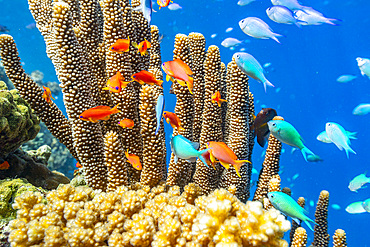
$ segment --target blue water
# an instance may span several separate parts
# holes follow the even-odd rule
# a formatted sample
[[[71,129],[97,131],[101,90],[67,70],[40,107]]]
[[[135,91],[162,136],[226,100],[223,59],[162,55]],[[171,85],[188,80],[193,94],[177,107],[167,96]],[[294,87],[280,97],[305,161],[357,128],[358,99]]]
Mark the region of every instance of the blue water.
[[[348,246],[370,246],[370,242],[367,234],[370,224],[370,213],[354,215],[348,213],[344,210],[351,202],[364,200],[370,197],[370,188],[361,189],[357,194],[347,188],[350,180],[357,175],[370,170],[370,123],[370,115],[360,116],[352,115],[352,109],[360,103],[370,103],[370,80],[366,77],[362,77],[356,62],[356,57],[370,58],[370,4],[369,0],[337,1],[307,0],[302,3],[317,9],[328,17],[342,19],[338,26],[325,25],[317,26],[303,26],[301,30],[295,26],[275,23],[268,18],[265,11],[271,5],[270,1],[264,0],[254,2],[247,6],[241,7],[236,4],[237,0],[211,1],[176,0],[184,9],[176,11],[171,11],[165,8],[153,14],[152,23],[158,26],[165,37],[161,45],[163,61],[171,60],[174,37],[177,33],[202,32],[206,38],[208,45],[219,45],[221,53],[222,61],[227,65],[235,51],[244,48],[262,64],[271,63],[266,76],[277,88],[268,88],[266,94],[261,84],[251,78],[250,87],[256,102],[255,107],[257,112],[264,106],[275,108],[279,114],[295,126],[304,139],[307,147],[325,160],[319,163],[306,163],[299,152],[291,153],[291,148],[284,144],[284,152],[281,157],[282,175],[282,185],[292,188],[294,198],[305,196],[310,217],[314,218],[314,207],[309,206],[309,200],[317,201],[320,191],[324,189],[330,191],[330,204],[337,204],[341,206],[340,210],[329,208],[329,232],[331,236],[338,227],[346,230]],[[0,4],[0,24],[8,27],[17,44],[25,69],[29,73],[37,69],[44,72],[46,80],[57,80],[52,64],[46,55],[43,39],[37,29],[28,30],[24,27],[34,21],[28,9],[27,2],[18,0],[3,0]],[[325,129],[325,123],[329,121],[340,123],[346,130],[358,132],[358,139],[352,141],[352,147],[358,154],[350,154],[350,159],[334,145],[322,143],[316,140],[316,136]],[[281,44],[271,40],[260,40],[249,37],[240,30],[238,23],[241,19],[251,16],[260,17],[276,32],[286,36],[280,38]],[[221,46],[221,41],[228,37],[251,41],[231,51]],[[258,171],[263,160],[261,156],[263,149],[256,145],[253,152],[253,161]],[[353,74],[359,77],[346,85],[336,82],[336,78],[343,74]],[[175,96],[165,94],[168,98],[166,110],[174,110]],[[167,137],[172,133],[172,128],[166,125]],[[62,108],[62,96],[55,101]],[[228,33],[224,32],[229,26],[234,29]],[[313,234],[309,231],[309,244],[312,240]],[[167,93],[170,86],[165,84],[164,88]],[[299,174],[298,178],[293,181],[292,176]],[[215,38],[211,38],[211,34],[218,34]]]

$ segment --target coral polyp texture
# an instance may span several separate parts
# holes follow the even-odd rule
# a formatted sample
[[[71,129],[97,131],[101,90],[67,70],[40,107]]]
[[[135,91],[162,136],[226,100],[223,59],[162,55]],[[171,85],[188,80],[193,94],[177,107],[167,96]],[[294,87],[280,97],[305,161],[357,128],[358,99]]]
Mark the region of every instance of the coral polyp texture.
[[[47,204],[42,203],[44,197],[39,193],[26,192],[15,199],[13,206],[17,210],[17,218],[10,223],[11,232],[9,236],[9,240],[12,246],[141,246],[269,246],[288,246],[287,242],[282,239],[283,234],[290,229],[290,224],[280,212],[274,209],[264,210],[261,203],[249,201],[245,204],[239,201],[234,195],[223,189],[217,189],[207,196],[195,196],[193,189],[200,189],[193,185],[186,186],[182,195],[178,186],[170,187],[160,185],[151,189],[147,186],[136,184],[128,187],[122,186],[117,188],[115,192],[97,192],[87,187],[74,187],[70,185],[62,185],[57,190],[49,192],[46,196]]]

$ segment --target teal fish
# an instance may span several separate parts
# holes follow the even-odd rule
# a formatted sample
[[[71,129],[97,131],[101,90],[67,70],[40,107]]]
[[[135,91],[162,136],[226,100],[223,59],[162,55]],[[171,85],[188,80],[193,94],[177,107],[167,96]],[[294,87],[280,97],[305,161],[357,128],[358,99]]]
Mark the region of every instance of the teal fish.
[[[370,183],[370,177],[366,177],[366,172],[364,173],[359,175],[352,179],[349,184],[348,188],[352,191],[357,192],[357,190],[363,187],[366,183]]]
[[[359,202],[354,202],[347,206],[345,210],[349,213],[352,214],[357,214],[366,212],[366,211],[363,206],[363,201],[357,201]]]
[[[160,94],[158,97],[156,107],[156,113],[157,125],[155,133],[155,135],[157,135],[160,128],[160,123],[162,118],[165,105],[165,100],[163,94]]]
[[[328,122],[325,129],[328,136],[331,141],[341,150],[345,150],[348,159],[349,157],[349,151],[355,154],[357,153],[348,145],[350,145],[350,141],[348,136],[344,128],[340,125],[336,123],[332,122]]]
[[[208,167],[207,163],[205,159],[202,155],[208,151],[210,149],[204,149],[199,151],[197,150],[199,147],[199,143],[195,142],[192,142],[181,135],[177,135],[173,137],[172,138],[170,144],[171,145],[171,149],[175,156],[174,160],[176,164],[178,159],[179,158],[184,159],[192,162],[196,160],[196,158],[198,158]]]
[[[307,159],[307,155],[316,155],[311,151],[303,144],[303,140],[302,138],[296,129],[289,123],[283,120],[272,120],[268,122],[268,126],[270,131],[274,137],[278,139],[280,141],[291,146],[299,148],[305,160],[308,161]]]
[[[287,216],[291,217],[298,224],[300,224],[299,220],[300,220],[304,221],[309,228],[313,231],[313,229],[309,222],[316,224],[315,221],[314,221],[307,216],[307,211],[298,204],[293,198],[286,194],[285,193],[276,191],[277,192],[269,192],[268,194],[268,198],[274,207],[281,212]]]
[[[366,199],[366,200],[362,202],[362,206],[366,211],[370,213],[370,198],[368,199]]]
[[[240,70],[249,76],[258,81],[262,82],[264,87],[266,93],[266,85],[273,87],[274,87],[274,85],[266,79],[263,69],[259,62],[251,55],[247,53],[242,52],[238,52],[233,55],[233,57],[236,63]]]

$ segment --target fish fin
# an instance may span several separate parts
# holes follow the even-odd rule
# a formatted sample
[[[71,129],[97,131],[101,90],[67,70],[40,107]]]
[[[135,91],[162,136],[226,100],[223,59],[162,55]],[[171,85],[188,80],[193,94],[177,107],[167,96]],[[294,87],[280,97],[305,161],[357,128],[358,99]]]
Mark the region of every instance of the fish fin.
[[[259,145],[263,148],[265,145],[267,141],[267,138],[265,138],[265,135],[258,135],[257,133],[257,141]]]
[[[306,162],[308,162],[307,159],[307,154],[315,155],[313,152],[306,147],[303,147],[301,150],[301,152]]]
[[[178,162],[178,158],[175,154],[174,156],[174,160],[175,164]]]
[[[307,226],[308,226],[311,231],[314,231],[311,225],[308,220],[306,220],[304,221]]]
[[[186,82],[178,79],[175,80],[182,86],[186,86]]]
[[[332,22],[335,21],[341,21],[343,20],[332,18],[326,18],[326,19],[325,23],[328,24],[336,26],[340,25],[339,24]]]
[[[190,162],[195,162],[196,161],[196,157],[193,157],[187,160]]]
[[[168,82],[170,80],[171,76],[167,75],[166,76],[166,81]]]
[[[169,118],[165,118],[167,123],[169,124],[170,123],[170,119]],[[171,126],[172,126],[172,125],[171,124]]]
[[[234,164],[233,165],[235,169],[238,176],[238,177],[242,177],[240,175],[240,169],[243,164],[247,163],[251,163],[250,161],[246,160],[236,160]]]
[[[356,137],[357,133],[358,132],[354,132],[346,131],[346,133],[349,139],[357,139],[357,135]]]
[[[202,155],[205,153],[209,151],[208,147],[207,149],[204,149],[200,151],[199,152],[198,158],[207,166],[205,167],[209,167],[204,156]]]
[[[191,146],[192,145],[194,149],[198,150],[200,145],[198,142],[191,142]]]
[[[278,43],[281,44],[281,43],[277,38],[276,36],[282,36],[280,35],[279,35],[275,33],[273,34],[275,35],[270,38],[274,40]]]
[[[263,81],[263,84],[264,88],[266,94],[267,91],[267,86],[274,87],[275,87],[273,84],[266,79],[267,80]]]
[[[302,23],[306,23],[307,25],[307,22],[299,20],[297,20],[294,24],[299,28],[301,29],[302,27]]]
[[[132,42],[132,45],[136,48],[138,48],[138,44],[136,42]]]
[[[220,161],[221,165],[227,169],[231,168],[230,167],[230,164],[225,162]]]
[[[349,159],[349,152],[351,152],[355,154],[357,153],[352,149],[352,148],[348,146],[348,148],[344,148],[348,159]]]
[[[111,109],[112,113],[112,114],[121,112],[118,108],[120,105],[120,103],[119,103]]]
[[[292,218],[299,226],[301,223],[300,219],[296,218]]]

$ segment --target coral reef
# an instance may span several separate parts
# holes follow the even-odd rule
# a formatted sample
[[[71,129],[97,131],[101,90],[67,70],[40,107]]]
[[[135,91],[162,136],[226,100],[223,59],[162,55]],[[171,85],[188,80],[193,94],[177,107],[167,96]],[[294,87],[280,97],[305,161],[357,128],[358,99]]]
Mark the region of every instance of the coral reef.
[[[47,204],[42,204],[43,196],[39,193],[27,192],[16,198],[13,207],[18,210],[16,219],[11,222],[9,226],[12,231],[9,236],[9,240],[12,246],[30,246],[34,245],[59,246],[189,246],[287,246],[286,241],[281,239],[284,233],[290,229],[290,223],[276,209],[264,210],[261,203],[249,201],[245,204],[224,189],[216,190],[207,196],[197,196],[196,189],[192,184],[185,187],[182,195],[178,186],[170,187],[161,185],[153,188],[136,184],[129,187],[124,186],[118,187],[115,192],[97,192],[87,187],[79,187],[75,188],[69,185],[64,185],[46,195]]]
[[[0,81],[0,151],[0,159],[6,157],[6,155],[20,147],[20,145],[29,140],[34,139],[40,129],[38,117],[33,113],[28,103],[18,94],[17,90],[12,90],[8,91],[6,84],[2,81]]]

